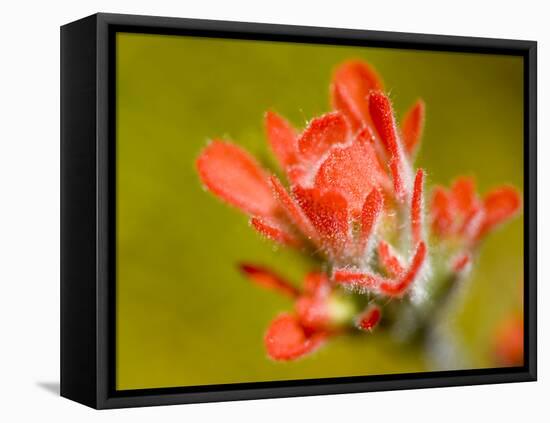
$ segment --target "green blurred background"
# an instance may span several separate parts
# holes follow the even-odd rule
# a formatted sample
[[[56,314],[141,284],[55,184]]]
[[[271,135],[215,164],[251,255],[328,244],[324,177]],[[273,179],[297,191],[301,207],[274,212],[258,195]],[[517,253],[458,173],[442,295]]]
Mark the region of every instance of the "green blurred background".
[[[428,170],[428,185],[449,184],[457,174],[475,175],[481,193],[504,182],[523,188],[522,97],[523,63],[520,57],[215,39],[118,33],[117,39],[117,389],[132,389],[395,373],[433,370],[435,365],[418,350],[394,343],[384,330],[369,336],[345,336],[337,338],[315,354],[291,363],[277,363],[267,359],[262,340],[267,325],[276,314],[293,306],[288,300],[253,286],[238,273],[236,263],[246,261],[270,266],[298,283],[310,265],[301,255],[277,248],[249,228],[246,217],[203,190],[193,163],[209,138],[228,138],[249,150],[267,166],[276,168],[265,139],[262,114],[270,108],[282,114],[300,129],[308,120],[329,110],[328,89],[333,67],[349,58],[363,58],[372,64],[383,78],[399,117],[420,96],[426,101],[427,115],[423,144],[416,164]],[[472,368],[492,367],[491,337],[498,322],[519,304],[523,267],[523,220],[519,217],[486,240],[462,301],[445,324],[461,342]]]

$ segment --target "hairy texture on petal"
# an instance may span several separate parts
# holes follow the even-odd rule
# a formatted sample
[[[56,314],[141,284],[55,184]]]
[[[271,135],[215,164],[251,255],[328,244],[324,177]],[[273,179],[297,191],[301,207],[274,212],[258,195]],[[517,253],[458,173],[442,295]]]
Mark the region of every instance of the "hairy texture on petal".
[[[336,269],[333,274],[334,281],[339,284],[346,286],[352,286],[359,287],[363,289],[372,290],[376,289],[383,283],[388,282],[383,278],[379,276],[358,271],[351,270],[347,269]]]
[[[389,168],[392,175],[396,197],[400,200],[405,200],[407,193],[406,182],[407,178],[406,171],[406,165],[397,132],[393,112],[390,101],[387,96],[380,92],[372,92],[369,96],[369,108],[373,124],[379,135],[383,145],[389,157]]]
[[[461,214],[468,215],[480,207],[480,203],[477,197],[475,189],[475,182],[473,178],[469,177],[460,177],[455,180],[451,188],[451,191],[456,207]]]
[[[361,229],[359,239],[359,247],[361,252],[364,252],[370,238],[374,231],[375,227],[383,208],[383,196],[377,189],[373,189],[367,197],[363,205],[361,216]]]
[[[300,230],[303,235],[318,245],[320,241],[316,230],[304,212],[299,205],[290,195],[276,176],[273,175],[270,180],[272,186],[276,196],[279,201],[281,207],[286,213],[288,217],[296,227]]]
[[[239,265],[240,270],[252,281],[261,287],[276,291],[291,298],[297,298],[300,293],[299,290],[284,278],[267,268],[251,264],[243,263]]]
[[[427,248],[425,242],[420,242],[417,248],[407,272],[395,283],[385,281],[380,284],[380,290],[385,294],[391,296],[402,296],[415,280],[419,273],[425,260],[427,252]]]
[[[264,338],[267,351],[271,359],[284,361],[296,359],[312,352],[323,344],[327,337],[327,334],[323,332],[309,332],[302,326],[297,317],[291,314],[282,314],[273,320],[270,325]]]
[[[451,196],[449,194],[444,188],[438,186],[433,189],[431,204],[430,208],[432,224],[432,230],[440,236],[448,235],[451,231],[453,223],[454,213],[454,208]]]
[[[332,112],[312,120],[298,139],[298,145],[300,153],[308,160],[315,161],[327,152],[332,145],[340,143],[344,143],[348,141],[350,134],[350,130],[349,125],[344,116],[337,112]]]
[[[478,236],[483,236],[500,224],[514,216],[519,210],[521,206],[521,198],[519,193],[515,188],[506,186],[504,187],[498,188],[488,193],[484,198],[483,202],[485,213],[485,218]]]
[[[354,142],[350,146],[333,148],[320,167],[315,178],[315,187],[319,188],[321,192],[336,191],[343,195],[347,200],[354,217],[359,217],[366,197],[372,190],[385,184],[387,177],[379,164],[373,145],[369,142]]]
[[[371,90],[380,90],[384,88],[381,80],[374,70],[366,63],[358,60],[353,60],[344,63],[335,70],[331,86],[331,102],[334,109],[339,110],[347,116],[355,130],[371,122],[368,105],[366,98]]]
[[[276,208],[276,202],[272,194],[266,175],[254,158],[245,151],[233,144],[221,141],[213,141],[204,149],[198,158],[196,164],[201,180],[209,190],[225,201],[249,214],[263,216],[271,216]]]
[[[415,179],[414,184],[412,200],[411,205],[411,224],[412,240],[415,245],[422,240],[422,235],[423,227],[422,229],[423,197],[423,192],[424,172],[422,169],[418,169]]]
[[[397,277],[403,273],[405,269],[400,259],[391,246],[385,241],[381,240],[378,245],[378,255],[380,263],[390,277],[394,278]]]
[[[422,100],[418,100],[405,115],[402,122],[402,131],[404,148],[409,156],[413,156],[419,148],[420,142],[422,135],[425,117],[425,105]]]
[[[357,321],[357,327],[362,330],[367,331],[371,331],[377,326],[381,319],[382,314],[379,306],[375,304],[371,304],[358,316]]]
[[[251,226],[255,228],[260,233],[266,237],[281,244],[293,247],[299,247],[302,245],[299,239],[295,237],[287,226],[283,223],[277,220],[268,218],[253,217],[250,221]]]
[[[319,190],[315,188],[308,189],[298,186],[294,190],[295,196],[299,204],[320,235],[321,240],[325,247],[331,249],[334,253],[339,254],[348,242],[349,238],[348,206],[345,198],[337,192],[329,192],[321,194]]]
[[[268,139],[273,152],[284,169],[297,162],[297,134],[293,127],[283,118],[274,112],[268,111],[265,116],[265,125]]]

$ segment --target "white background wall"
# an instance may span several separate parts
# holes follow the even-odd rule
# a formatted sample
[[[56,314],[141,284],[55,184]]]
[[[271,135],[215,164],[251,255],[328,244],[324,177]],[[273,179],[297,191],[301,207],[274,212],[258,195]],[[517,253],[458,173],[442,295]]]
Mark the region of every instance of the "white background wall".
[[[549,421],[550,373],[548,361],[550,304],[548,283],[550,254],[544,240],[550,240],[550,225],[546,223],[550,212],[550,199],[546,190],[550,181],[550,148],[547,143],[549,135],[550,33],[545,1],[472,1],[468,0],[440,1],[343,0],[310,2],[294,0],[258,1],[232,0],[169,1],[165,0],[82,0],[78,1],[12,1],[3,3],[0,28],[0,105],[0,326],[0,421],[119,421],[196,421],[339,422],[443,422],[488,421],[492,422]],[[538,40],[539,44],[539,311],[539,383],[530,383],[239,402],[96,412],[54,395],[59,379],[59,311],[59,25],[99,11],[381,30]]]

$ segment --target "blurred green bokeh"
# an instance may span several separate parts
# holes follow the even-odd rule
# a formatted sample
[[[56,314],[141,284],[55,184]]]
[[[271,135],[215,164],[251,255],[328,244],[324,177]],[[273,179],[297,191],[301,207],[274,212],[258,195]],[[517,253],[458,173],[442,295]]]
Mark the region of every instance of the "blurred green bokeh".
[[[275,248],[248,227],[246,217],[203,190],[195,169],[195,159],[209,138],[228,138],[249,150],[271,169],[277,168],[264,138],[263,115],[268,108],[281,113],[301,129],[308,119],[328,111],[328,90],[332,69],[349,58],[365,58],[383,77],[398,117],[420,96],[426,101],[427,113],[424,139],[417,163],[428,171],[428,190],[434,183],[448,185],[457,174],[475,175],[481,193],[504,182],[523,188],[523,63],[520,57],[243,41],[159,35],[121,34],[117,35],[117,389],[131,389],[428,371],[435,367],[419,350],[396,344],[386,332],[337,338],[312,356],[291,363],[275,363],[266,358],[262,335],[275,314],[293,307],[288,300],[253,286],[237,272],[236,264],[245,261],[268,265],[298,283],[311,264],[297,253]],[[445,322],[467,352],[472,368],[492,367],[491,339],[496,323],[518,305],[523,273],[523,218],[518,218],[488,238],[459,305]]]

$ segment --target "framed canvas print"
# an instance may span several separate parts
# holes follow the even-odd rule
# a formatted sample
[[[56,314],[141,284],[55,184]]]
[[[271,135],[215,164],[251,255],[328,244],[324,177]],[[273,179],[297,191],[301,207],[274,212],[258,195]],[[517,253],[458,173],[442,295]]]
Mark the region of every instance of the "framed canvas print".
[[[536,42],[104,14],[97,14],[61,27],[61,395],[96,408],[106,408],[536,380]]]

